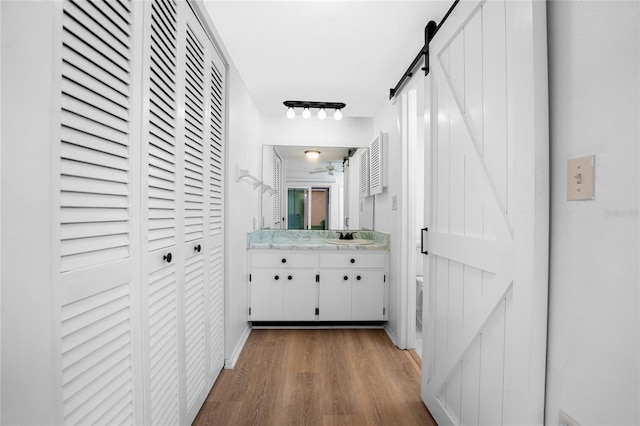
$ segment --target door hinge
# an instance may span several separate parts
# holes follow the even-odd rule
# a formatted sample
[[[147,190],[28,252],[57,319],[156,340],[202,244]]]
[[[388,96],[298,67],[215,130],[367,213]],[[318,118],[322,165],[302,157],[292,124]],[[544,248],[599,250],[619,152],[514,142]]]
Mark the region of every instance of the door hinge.
[[[316,282],[319,283],[320,281],[320,275],[318,274],[316,274]]]
[[[251,315],[251,307],[249,307],[249,315]]]
[[[315,314],[318,315],[319,315],[319,308],[315,308]]]
[[[385,273],[383,282],[387,283],[386,282],[386,275]]]
[[[249,282],[253,281],[252,280],[252,274],[249,274]]]
[[[386,308],[384,307],[383,307],[383,314],[384,316],[386,312]]]

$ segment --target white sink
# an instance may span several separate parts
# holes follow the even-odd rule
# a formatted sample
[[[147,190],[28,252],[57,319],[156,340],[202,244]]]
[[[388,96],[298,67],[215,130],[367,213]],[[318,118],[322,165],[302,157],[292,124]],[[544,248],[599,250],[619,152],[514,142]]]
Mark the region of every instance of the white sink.
[[[361,239],[355,239],[349,240],[339,239],[335,238],[337,239],[326,239],[325,242],[330,244],[345,245],[364,245],[373,244],[375,240]]]

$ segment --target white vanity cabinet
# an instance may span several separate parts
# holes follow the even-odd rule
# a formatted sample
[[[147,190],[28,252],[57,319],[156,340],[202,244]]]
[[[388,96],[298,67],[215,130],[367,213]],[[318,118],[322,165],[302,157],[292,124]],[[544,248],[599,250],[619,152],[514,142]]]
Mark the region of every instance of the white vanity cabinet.
[[[319,258],[319,321],[381,321],[387,319],[386,304],[386,298],[387,252],[378,252],[347,251],[334,253],[320,253]]]
[[[250,303],[249,320],[254,321],[383,321],[387,319],[387,291],[388,251],[340,250],[306,250],[254,249],[249,251],[250,276]]]
[[[250,320],[255,321],[312,321],[316,319],[317,297],[317,254],[278,250],[268,250],[266,251],[252,251],[251,256],[250,291]]]

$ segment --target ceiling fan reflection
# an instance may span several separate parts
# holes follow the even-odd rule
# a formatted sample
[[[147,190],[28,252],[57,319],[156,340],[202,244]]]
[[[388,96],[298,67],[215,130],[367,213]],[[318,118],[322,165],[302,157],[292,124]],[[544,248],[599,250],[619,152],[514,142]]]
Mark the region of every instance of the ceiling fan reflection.
[[[333,162],[327,162],[327,165],[323,167],[316,168],[316,170],[308,172],[311,174],[322,173],[327,173],[330,175],[334,175],[334,171],[342,172],[344,170],[340,169],[338,169],[331,163]]]

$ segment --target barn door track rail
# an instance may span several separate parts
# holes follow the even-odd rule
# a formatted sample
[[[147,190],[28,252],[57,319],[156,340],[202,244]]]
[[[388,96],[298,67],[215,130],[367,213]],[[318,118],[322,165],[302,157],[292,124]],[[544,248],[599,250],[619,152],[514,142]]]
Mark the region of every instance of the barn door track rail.
[[[423,56],[425,57],[425,65],[422,69],[425,73],[425,77],[429,72],[429,42],[435,35],[442,26],[460,0],[455,0],[439,24],[434,21],[429,21],[426,26],[424,31],[425,43],[411,63],[395,87],[390,89],[389,99],[393,99],[407,81],[409,79],[413,76],[414,70],[417,65]]]

